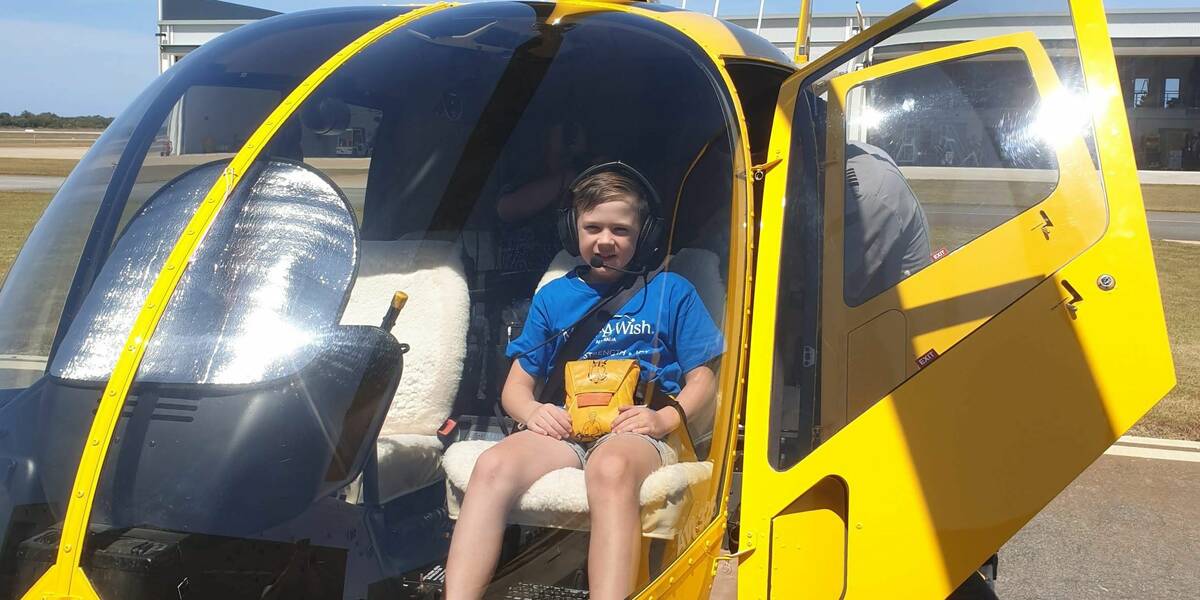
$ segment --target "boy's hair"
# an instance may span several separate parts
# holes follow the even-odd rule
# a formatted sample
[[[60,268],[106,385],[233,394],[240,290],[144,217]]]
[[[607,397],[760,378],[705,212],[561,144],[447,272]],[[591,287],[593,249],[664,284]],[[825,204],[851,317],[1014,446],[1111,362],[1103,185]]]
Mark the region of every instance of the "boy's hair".
[[[628,200],[638,213],[639,223],[644,223],[649,214],[649,206],[641,185],[633,179],[617,172],[605,171],[586,177],[571,189],[573,206],[576,215],[586,212],[605,202],[619,200]]]

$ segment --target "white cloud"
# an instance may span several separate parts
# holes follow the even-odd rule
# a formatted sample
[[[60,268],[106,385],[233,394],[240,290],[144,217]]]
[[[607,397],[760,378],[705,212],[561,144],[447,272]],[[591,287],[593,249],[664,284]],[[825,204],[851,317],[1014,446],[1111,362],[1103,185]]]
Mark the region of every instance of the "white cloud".
[[[13,112],[28,110],[35,112],[49,111],[64,115],[99,114],[115,116],[157,75],[157,40],[151,30],[141,34],[71,23],[57,23],[0,18],[0,111]]]

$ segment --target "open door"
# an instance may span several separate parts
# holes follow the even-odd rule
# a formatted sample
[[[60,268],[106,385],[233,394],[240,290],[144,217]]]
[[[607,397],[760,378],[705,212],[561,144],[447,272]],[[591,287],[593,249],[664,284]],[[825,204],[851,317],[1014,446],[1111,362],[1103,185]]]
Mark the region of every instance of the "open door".
[[[1069,39],[1042,39],[1033,31],[971,29],[955,23],[988,10],[983,0],[917,2],[805,67],[782,86],[773,130],[770,161],[781,160],[767,175],[755,282],[739,551],[739,598],[936,598],[948,595],[1169,390],[1174,378],[1145,217],[1103,8],[1097,0],[1051,2],[1076,25]]]

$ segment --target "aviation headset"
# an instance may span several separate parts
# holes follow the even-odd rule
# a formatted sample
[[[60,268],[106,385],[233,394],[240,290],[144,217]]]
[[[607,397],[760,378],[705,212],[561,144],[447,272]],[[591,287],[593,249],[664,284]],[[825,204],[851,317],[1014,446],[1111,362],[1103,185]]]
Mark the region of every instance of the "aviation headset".
[[[652,184],[641,173],[631,166],[620,161],[613,161],[592,166],[581,173],[571,182],[567,189],[572,195],[580,183],[594,175],[607,172],[620,174],[632,180],[646,204],[648,209],[638,236],[634,255],[627,267],[631,270],[645,272],[657,267],[662,258],[665,228],[661,201]],[[580,257],[577,227],[577,217],[572,198],[568,198],[566,207],[561,210],[558,225],[559,238],[565,250],[572,256]]]

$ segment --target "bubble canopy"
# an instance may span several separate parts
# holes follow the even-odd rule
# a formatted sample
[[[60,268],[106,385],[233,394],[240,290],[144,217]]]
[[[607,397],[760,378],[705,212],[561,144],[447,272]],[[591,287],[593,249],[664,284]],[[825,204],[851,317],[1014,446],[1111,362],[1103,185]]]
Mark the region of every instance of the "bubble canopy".
[[[257,598],[302,554],[320,565],[321,597],[363,597],[368,587],[443,561],[450,528],[438,427],[447,416],[477,422],[483,439],[507,370],[503,348],[518,331],[539,280],[562,270],[555,227],[566,183],[590,164],[617,159],[637,167],[662,195],[670,240],[668,269],[688,278],[731,347],[737,347],[739,323],[725,323],[729,273],[746,265],[741,226],[746,197],[735,178],[742,156],[732,102],[719,68],[697,44],[666,23],[632,10],[499,1],[439,9],[405,24],[355,53],[317,85],[264,145],[204,235],[148,344],[105,461],[90,522],[94,552],[119,552],[120,540],[147,540],[234,565],[233,585]],[[245,26],[191,54],[160,78],[110,127],[53,200],[0,291],[0,346],[27,359],[22,368],[1,372],[0,423],[27,425],[0,440],[0,457],[22,466],[0,494],[5,548],[22,551],[26,576],[48,566],[93,412],[147,292],[196,208],[264,119],[320,64],[360,35],[405,12],[397,7],[299,13]],[[508,554],[552,546],[577,557],[546,569],[546,557],[504,564],[521,572],[513,581],[558,584],[585,569],[586,535],[576,523],[519,524]],[[658,554],[660,569],[712,518],[721,468],[708,462],[690,480],[703,494],[676,509],[678,526],[655,530],[676,542]],[[396,290],[411,298],[391,331],[379,327]],[[101,581],[102,560],[84,566],[92,582]],[[706,445],[713,416],[692,433]],[[187,575],[193,586],[203,586],[209,568]],[[729,398],[720,398],[709,412],[729,411]]]
[[[121,227],[153,193],[179,175],[195,166],[232,155],[237,139],[244,141],[271,108],[332,54],[367,31],[408,8],[373,8],[309,11],[271,18],[239,28],[201,47],[151,83],[106,130],[70,174],[31,233],[0,289],[0,353],[27,357],[30,371],[45,369],[45,361],[70,324],[106,260]],[[1,388],[29,382],[28,374],[5,369],[0,375]]]

